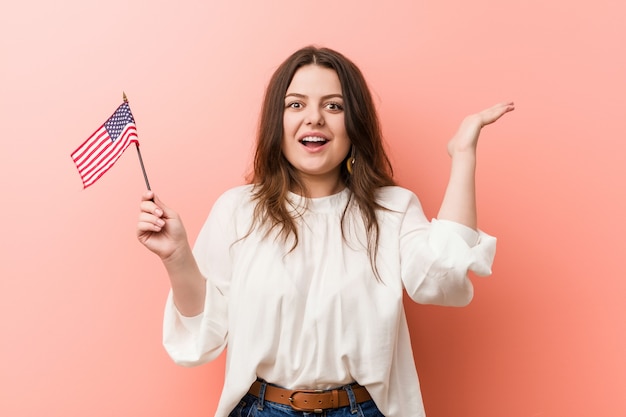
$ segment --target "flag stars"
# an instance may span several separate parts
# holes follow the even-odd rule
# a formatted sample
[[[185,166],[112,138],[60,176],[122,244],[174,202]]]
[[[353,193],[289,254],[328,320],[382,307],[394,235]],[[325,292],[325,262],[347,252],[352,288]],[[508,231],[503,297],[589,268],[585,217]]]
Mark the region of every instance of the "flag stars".
[[[128,146],[132,143],[138,144],[135,122],[129,107],[128,103],[124,102],[114,113],[110,118],[79,147],[70,155],[77,167],[85,189],[97,181],[104,173],[110,169]]]
[[[132,123],[134,124],[135,122],[129,107],[128,103],[123,103],[117,110],[111,118],[105,122],[104,126],[108,133],[112,142],[115,142],[119,137],[127,124]]]

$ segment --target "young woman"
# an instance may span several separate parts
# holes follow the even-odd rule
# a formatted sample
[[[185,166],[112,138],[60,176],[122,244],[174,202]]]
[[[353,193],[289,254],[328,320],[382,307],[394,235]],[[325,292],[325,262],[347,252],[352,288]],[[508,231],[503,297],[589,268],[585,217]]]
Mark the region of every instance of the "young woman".
[[[502,103],[465,118],[447,149],[451,159],[450,179],[437,219],[428,222],[414,193],[394,185],[391,166],[384,150],[377,115],[366,83],[358,67],[338,52],[324,48],[306,47],[294,53],[277,69],[268,86],[261,114],[252,182],[225,192],[215,203],[192,251],[180,217],[152,192],[143,194],[137,234],[139,241],[161,258],[172,284],[164,321],[164,345],[175,362],[193,366],[215,359],[228,345],[225,381],[216,416],[302,416],[306,415],[415,417],[424,413],[403,304],[403,291],[418,303],[458,306],[468,305],[474,293],[467,271],[488,276],[495,251],[495,239],[477,229],[475,187],[476,148],[480,130],[514,108],[513,103]]]

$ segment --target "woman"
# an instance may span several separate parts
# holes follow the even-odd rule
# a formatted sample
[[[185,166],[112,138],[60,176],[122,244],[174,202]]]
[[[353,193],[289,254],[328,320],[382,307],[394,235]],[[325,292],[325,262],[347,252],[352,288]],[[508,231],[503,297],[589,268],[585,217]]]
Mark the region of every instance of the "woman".
[[[225,383],[216,416],[300,416],[316,413],[328,416],[423,416],[424,412],[402,300],[404,291],[418,303],[460,306],[468,304],[474,292],[466,271],[488,276],[495,251],[495,238],[477,230],[474,177],[477,142],[480,130],[514,108],[512,103],[502,103],[466,118],[447,146],[452,162],[450,179],[437,219],[428,222],[414,193],[393,184],[392,170],[383,147],[377,116],[368,87],[359,69],[343,55],[326,48],[306,47],[294,53],[276,70],[268,86],[261,114],[252,182],[225,192],[215,203],[192,251],[179,216],[150,191],[143,194],[137,239],[161,258],[172,284],[164,321],[164,345],[173,359],[181,365],[194,365],[213,360],[228,346]]]

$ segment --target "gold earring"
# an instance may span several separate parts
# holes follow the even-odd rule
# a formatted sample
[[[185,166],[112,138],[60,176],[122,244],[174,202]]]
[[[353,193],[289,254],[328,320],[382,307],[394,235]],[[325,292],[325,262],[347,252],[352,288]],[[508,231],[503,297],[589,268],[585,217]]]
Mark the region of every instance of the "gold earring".
[[[346,163],[346,167],[349,174],[352,175],[353,173],[353,167],[355,163],[355,151],[354,146],[352,149],[350,158],[347,159]]]

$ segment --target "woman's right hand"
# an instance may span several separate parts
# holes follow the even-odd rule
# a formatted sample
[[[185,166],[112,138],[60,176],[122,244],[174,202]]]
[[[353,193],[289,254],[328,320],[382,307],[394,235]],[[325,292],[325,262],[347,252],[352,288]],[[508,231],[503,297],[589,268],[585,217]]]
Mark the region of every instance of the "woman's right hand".
[[[188,249],[189,245],[187,237],[186,231],[178,214],[163,204],[152,191],[146,191],[142,196],[140,207],[140,212],[137,230],[137,237],[139,241],[151,251],[158,255],[164,261],[170,258],[178,252]]]

